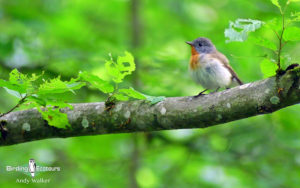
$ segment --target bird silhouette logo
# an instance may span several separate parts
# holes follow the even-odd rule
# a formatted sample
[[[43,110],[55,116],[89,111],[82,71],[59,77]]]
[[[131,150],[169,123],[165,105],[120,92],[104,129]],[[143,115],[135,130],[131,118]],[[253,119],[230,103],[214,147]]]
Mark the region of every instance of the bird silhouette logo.
[[[29,162],[29,171],[32,177],[36,176],[35,175],[36,168],[36,164],[34,159],[30,159]]]

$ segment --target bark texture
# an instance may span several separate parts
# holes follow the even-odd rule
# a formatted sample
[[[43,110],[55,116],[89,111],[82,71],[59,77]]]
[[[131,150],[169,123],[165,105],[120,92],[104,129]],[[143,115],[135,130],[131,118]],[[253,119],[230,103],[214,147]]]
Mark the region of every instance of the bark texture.
[[[140,100],[125,102],[119,102],[109,111],[105,111],[105,105],[103,102],[95,103],[89,103],[73,104],[74,110],[65,109],[62,111],[68,114],[68,118],[72,128],[68,129],[59,129],[48,125],[37,110],[33,109],[22,111],[12,112],[1,118],[0,121],[2,136],[0,141],[0,145],[9,145],[36,140],[61,137],[62,138],[87,135],[93,135],[117,133],[128,133],[135,132],[198,128],[203,128],[257,115],[261,114],[270,113],[285,107],[300,103],[300,68],[298,67],[288,71],[281,76],[273,77],[267,79],[246,84],[227,90],[195,98],[191,97],[171,97],[154,105],[150,105],[148,102]]]

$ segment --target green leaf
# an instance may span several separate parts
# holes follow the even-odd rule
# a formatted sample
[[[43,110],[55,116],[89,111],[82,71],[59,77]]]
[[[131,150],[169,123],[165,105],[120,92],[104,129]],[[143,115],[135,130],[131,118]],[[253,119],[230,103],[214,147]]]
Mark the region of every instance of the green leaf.
[[[104,93],[110,93],[114,91],[114,87],[107,81],[103,80],[97,76],[91,74],[86,72],[81,72],[80,74],[79,72],[79,77],[83,80],[88,82],[94,87],[98,89]]]
[[[113,81],[117,83],[122,82],[122,77],[123,79],[122,75],[118,69],[116,63],[114,61],[110,60],[111,61],[106,61],[105,66],[105,68],[107,72],[112,78]]]
[[[26,94],[22,94],[17,91],[9,89],[5,87],[4,88],[9,94],[14,96],[20,99],[24,97],[25,97]]]
[[[26,98],[26,102],[33,103],[31,102],[35,103],[35,107],[44,106],[46,106],[47,102],[46,104],[46,100],[40,97],[38,97],[34,95],[30,96]]]
[[[130,89],[120,89],[119,92],[124,94],[130,97],[137,99],[146,99],[146,97],[141,93],[137,91],[132,88],[128,88]]]
[[[30,77],[21,73],[16,69],[15,69],[11,71],[9,75],[9,80],[7,81],[0,79],[0,87],[5,87],[6,89],[6,91],[15,96],[18,96],[17,93],[21,93],[23,94],[28,93],[32,93],[34,90],[34,84],[33,82],[37,80],[40,76],[37,76],[34,74]]]
[[[132,73],[135,69],[134,56],[133,58],[132,54],[126,51],[124,56],[119,56],[117,60],[118,67],[120,71],[124,71],[124,74],[127,75]]]
[[[73,92],[74,94],[74,90],[80,89],[81,87],[85,85],[85,83],[81,82],[76,82],[76,79],[70,79],[72,80],[68,82],[66,81],[62,81],[59,76],[57,78],[49,80],[42,84],[40,86],[37,93],[39,95],[49,95],[53,94],[69,92]]]
[[[263,25],[263,22],[258,20],[244,19],[238,19],[234,22],[231,22],[230,20],[229,27],[230,28],[225,29],[225,33],[224,31],[225,37],[226,37],[229,39],[225,41],[228,43],[228,42],[237,41],[241,42],[245,41],[248,37],[248,34],[249,32],[253,32],[258,29]]]
[[[147,101],[150,102],[151,105],[153,105],[166,99],[166,97],[164,96],[159,96],[155,97],[157,96],[153,96],[143,95],[145,96]]]
[[[120,88],[119,93],[115,94],[115,96],[117,100],[126,101],[128,100],[128,97],[135,98],[135,99],[139,99],[143,100],[146,99],[146,101],[150,102],[151,105],[153,105],[161,101],[165,100],[165,97],[163,96],[157,96],[159,97],[153,96],[149,96],[141,93],[137,91],[132,88],[128,88],[130,89],[121,89]]]
[[[16,91],[20,93],[26,93],[26,90],[28,86],[28,81],[29,81],[26,76],[22,74],[16,69],[15,69],[11,71],[9,75],[9,81],[1,80],[0,81],[0,87],[6,87],[8,89]]]
[[[279,0],[271,0],[272,4],[273,4],[279,8],[280,12],[282,12],[281,7],[278,1]]]
[[[0,79],[0,87],[2,87],[6,88],[10,90],[13,90],[20,93],[24,93],[27,91],[22,87],[20,87],[20,85],[13,84],[7,81]]]
[[[278,19],[278,18],[274,18],[266,22],[265,26],[268,28],[270,28],[272,30],[278,32],[276,33],[280,33],[281,29],[281,20]]]
[[[128,101],[129,99],[129,97],[124,94],[120,93],[118,93],[113,96],[119,101]]]
[[[60,112],[61,109],[64,108],[68,107],[73,110],[73,106],[65,102],[59,100],[55,100],[49,99],[46,94],[46,96],[42,95],[42,96],[33,95],[26,98],[26,103],[31,104],[29,105],[37,108],[37,109],[41,114],[43,118],[43,119],[47,121],[49,125],[59,128],[65,128],[70,125],[68,121],[67,114]],[[42,106],[47,107],[42,109],[41,108]]]
[[[50,126],[54,126],[54,127],[66,129],[70,125],[68,121],[67,114],[60,112],[58,108],[54,109],[52,108],[54,107],[48,107],[45,109],[43,109],[43,110],[38,107],[38,111],[42,114],[43,119],[45,119],[48,123]]]
[[[291,20],[292,22],[296,22],[300,21],[300,12],[294,12],[296,13],[291,13]]]
[[[119,56],[117,60],[117,62],[110,60],[106,62],[105,66],[108,73],[112,78],[113,81],[117,83],[121,83],[126,75],[130,75],[135,69],[134,57],[128,52],[127,53],[126,51],[124,56]]]
[[[290,18],[286,19],[286,20],[285,23],[286,21],[286,26],[288,26],[293,23],[295,22],[299,22],[300,20],[300,12],[294,12],[296,13],[291,13],[291,14]]]
[[[275,51],[277,50],[277,48],[276,44],[275,44],[271,41],[267,39],[260,37],[250,37],[249,40],[253,41],[255,44],[261,46],[272,50]]]
[[[286,29],[283,35],[283,39],[286,41],[299,41],[300,39],[300,28],[298,27],[290,27],[286,28]]]
[[[275,75],[277,69],[277,65],[273,62],[268,59],[265,58],[260,64],[260,67],[262,72],[264,76],[264,78],[265,78]]]
[[[24,84],[26,81],[27,80],[28,80],[26,76],[27,75],[25,75],[21,73],[16,69],[14,69],[10,72],[9,77],[9,82],[13,84],[20,85]]]

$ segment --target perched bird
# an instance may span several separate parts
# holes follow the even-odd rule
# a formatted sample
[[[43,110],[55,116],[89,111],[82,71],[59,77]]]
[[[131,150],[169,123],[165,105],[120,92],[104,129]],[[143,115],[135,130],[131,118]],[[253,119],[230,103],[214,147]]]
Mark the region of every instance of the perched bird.
[[[243,84],[231,67],[228,60],[225,55],[219,52],[214,45],[210,40],[206,38],[201,37],[189,42],[190,41],[185,42],[191,46],[191,56],[189,65],[189,69],[194,80],[205,88],[205,90],[200,92],[196,97],[202,95],[205,91],[210,90],[214,90],[215,92],[219,89],[224,87],[228,88],[236,83],[240,85]]]

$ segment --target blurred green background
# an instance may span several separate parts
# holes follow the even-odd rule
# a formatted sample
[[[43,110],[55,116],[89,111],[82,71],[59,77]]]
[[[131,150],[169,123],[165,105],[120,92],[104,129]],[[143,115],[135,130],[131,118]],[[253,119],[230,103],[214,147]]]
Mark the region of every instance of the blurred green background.
[[[197,94],[202,88],[194,83],[189,76],[187,67],[191,48],[184,42],[202,36],[210,38],[221,52],[229,58],[232,66],[244,82],[252,82],[263,78],[259,65],[262,57],[269,52],[249,42],[225,43],[224,32],[230,22],[240,18],[248,18],[266,21],[279,16],[277,8],[268,0],[254,0],[250,1],[234,0],[209,0],[205,1],[189,0],[17,0],[0,0],[0,78],[6,79],[13,67],[24,73],[40,73],[45,70],[45,76],[52,78],[61,75],[62,79],[68,79],[77,75],[79,71],[87,71],[99,76],[105,76],[104,64],[110,52],[114,58],[127,50],[133,53],[136,58],[137,70],[134,75],[130,76],[123,85],[132,86],[145,94],[157,96],[189,96]],[[232,188],[275,187],[300,187],[300,105],[295,105],[271,114],[249,118],[205,129],[197,130],[164,131],[151,134],[127,134],[92,136],[62,139],[49,139],[0,148],[0,187],[96,187],[131,187],[154,188],[170,187],[174,188],[193,187],[228,187]],[[50,184],[31,184],[27,185],[16,183],[16,178],[28,177],[20,173],[9,173],[5,171],[5,165],[20,165],[27,164],[30,158],[34,158],[36,162],[48,166],[60,166],[63,171],[56,173],[45,173],[37,177],[50,178]],[[68,102],[96,102],[106,100],[99,92],[86,87],[78,91],[76,95],[70,94],[63,96]],[[0,111],[5,112],[17,103],[17,99],[10,95],[0,88]],[[300,43],[287,43],[284,53],[289,54],[294,62],[300,62]],[[254,33],[276,41],[276,35],[263,28]],[[288,14],[300,10],[300,3],[294,3],[287,9]]]

